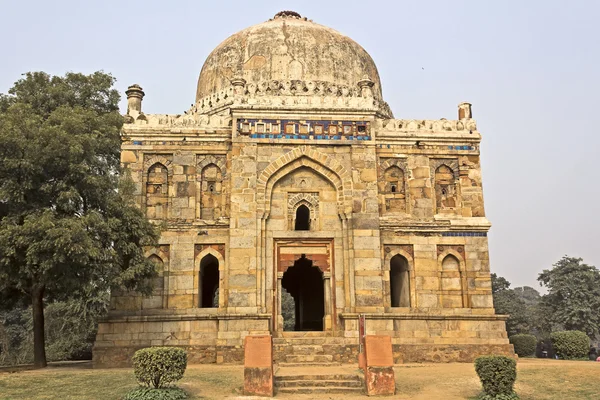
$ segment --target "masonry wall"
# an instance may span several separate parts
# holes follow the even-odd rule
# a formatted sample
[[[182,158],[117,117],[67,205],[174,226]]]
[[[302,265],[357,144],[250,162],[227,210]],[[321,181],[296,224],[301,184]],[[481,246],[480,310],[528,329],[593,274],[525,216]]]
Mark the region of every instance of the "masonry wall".
[[[338,346],[357,346],[357,317],[360,312],[368,316],[368,333],[392,335],[396,360],[421,361],[466,360],[491,349],[510,354],[503,319],[494,315],[487,236],[489,225],[484,212],[479,153],[479,134],[434,132],[422,140],[412,140],[411,133],[372,129],[372,139],[362,142],[256,139],[240,136],[226,128],[209,133],[196,128],[174,132],[128,128],[121,161],[131,173],[137,201],[150,218],[163,227],[159,247],[145,251],[158,267],[157,287],[149,299],[114,288],[109,317],[100,326],[93,357],[99,365],[125,363],[136,348],[154,345],[178,345],[193,351],[192,362],[239,362],[244,335],[274,332],[276,278],[275,240],[284,239],[333,239],[330,271],[332,312],[326,325],[340,341]],[[219,281],[216,307],[200,308],[201,267],[204,257],[214,257],[218,264]],[[393,257],[401,257],[407,266],[409,307],[392,307],[390,270]],[[293,231],[295,207],[300,203],[312,208],[311,230],[305,232]]]

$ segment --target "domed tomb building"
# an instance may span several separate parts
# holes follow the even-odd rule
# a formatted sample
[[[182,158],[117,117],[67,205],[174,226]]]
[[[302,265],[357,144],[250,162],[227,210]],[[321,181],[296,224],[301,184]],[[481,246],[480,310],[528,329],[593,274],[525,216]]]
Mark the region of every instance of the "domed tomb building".
[[[468,103],[459,103],[457,120],[395,119],[383,97],[377,68],[369,54],[350,38],[291,12],[281,12],[269,21],[247,28],[226,39],[208,57],[199,75],[195,104],[182,115],[144,114],[142,107],[144,92],[137,84],[127,89],[128,109],[122,135],[122,163],[131,173],[139,206],[162,230],[159,245],[146,253],[160,271],[150,298],[116,289],[112,293],[110,315],[100,323],[93,356],[96,365],[115,366],[127,364],[134,351],[143,346],[168,345],[185,347],[192,363],[243,362],[243,340],[246,335],[273,334],[275,361],[303,361],[300,345],[309,343],[314,350],[311,360],[357,363],[359,343],[359,316],[363,315],[367,334],[391,335],[395,362],[471,361],[480,354],[513,354],[505,330],[505,316],[496,315],[493,307],[487,237],[490,226],[484,211],[479,148],[481,138]]]

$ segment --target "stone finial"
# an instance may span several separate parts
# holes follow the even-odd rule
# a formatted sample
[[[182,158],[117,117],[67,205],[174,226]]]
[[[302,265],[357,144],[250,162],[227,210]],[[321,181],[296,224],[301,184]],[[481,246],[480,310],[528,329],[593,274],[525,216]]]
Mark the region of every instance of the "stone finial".
[[[361,96],[364,97],[372,97],[373,95],[372,87],[374,86],[374,82],[366,75],[358,82],[358,85],[361,90]]]
[[[463,102],[458,105],[458,119],[460,120],[467,119],[471,119],[472,117],[472,113],[471,104],[467,102]]]
[[[286,10],[282,11],[281,11],[276,14],[275,13],[274,19],[281,18],[295,18],[300,19],[302,18],[300,14],[294,11]]]
[[[233,86],[235,95],[241,95],[243,94],[243,90],[246,84],[246,80],[239,76],[235,77],[231,80],[231,85]]]
[[[142,89],[138,84],[134,84],[129,86],[127,91],[125,92],[127,96],[128,103],[128,107],[127,114],[133,116],[135,119],[142,111],[142,101],[145,94]]]

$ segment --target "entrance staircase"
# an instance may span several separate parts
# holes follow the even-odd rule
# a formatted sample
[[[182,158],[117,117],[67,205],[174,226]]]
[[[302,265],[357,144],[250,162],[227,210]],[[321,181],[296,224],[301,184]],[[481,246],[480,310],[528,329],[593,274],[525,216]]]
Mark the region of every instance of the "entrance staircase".
[[[334,360],[334,354],[326,354],[325,348],[344,347],[344,338],[324,336],[324,332],[284,332],[283,337],[273,338],[274,353],[276,361],[275,370],[275,388],[277,393],[310,394],[338,393],[359,394],[363,393],[364,381],[358,365],[346,364]]]

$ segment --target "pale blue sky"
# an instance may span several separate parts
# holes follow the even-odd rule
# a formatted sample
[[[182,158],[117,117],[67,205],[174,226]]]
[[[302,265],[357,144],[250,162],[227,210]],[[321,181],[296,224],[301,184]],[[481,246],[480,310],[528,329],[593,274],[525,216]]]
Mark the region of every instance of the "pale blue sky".
[[[370,53],[380,70],[384,96],[397,118],[418,119],[456,118],[456,105],[469,100],[483,136],[482,151],[484,186],[487,216],[494,225],[489,236],[492,271],[508,278],[514,285],[537,285],[536,275],[566,254],[583,257],[586,262],[600,267],[600,168],[596,167],[600,145],[598,116],[600,85],[600,1],[480,1],[226,1],[62,1],[0,0],[0,35],[2,39],[0,65],[0,92],[6,92],[24,71],[42,70],[57,75],[69,70],[88,73],[101,69],[116,76],[121,92],[131,83],[139,83],[145,89],[144,111],[148,113],[181,113],[194,101],[197,77],[204,61],[212,49],[232,33],[268,19],[281,10],[294,10],[318,23],[332,27],[356,40]]]

